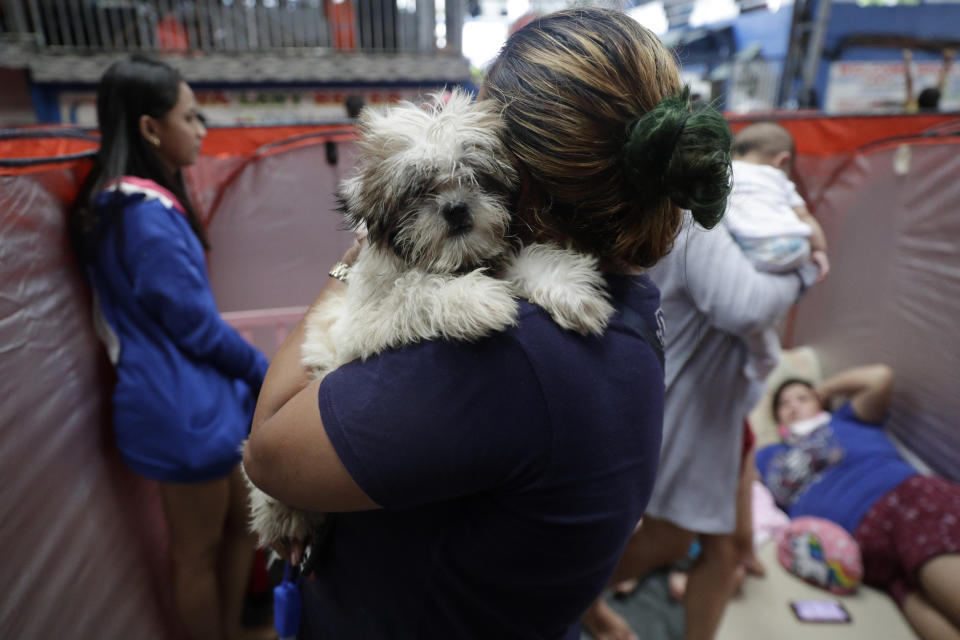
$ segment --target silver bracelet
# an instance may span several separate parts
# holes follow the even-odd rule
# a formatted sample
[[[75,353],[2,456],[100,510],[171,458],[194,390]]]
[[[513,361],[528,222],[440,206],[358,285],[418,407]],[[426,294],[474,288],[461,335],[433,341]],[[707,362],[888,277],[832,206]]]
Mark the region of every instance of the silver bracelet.
[[[351,266],[339,260],[331,269],[329,272],[329,276],[337,279],[343,282],[347,282]]]

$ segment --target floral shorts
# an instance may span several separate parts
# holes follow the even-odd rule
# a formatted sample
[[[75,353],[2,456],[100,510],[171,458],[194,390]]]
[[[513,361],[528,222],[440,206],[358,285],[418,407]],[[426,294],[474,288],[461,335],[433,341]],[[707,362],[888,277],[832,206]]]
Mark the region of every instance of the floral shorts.
[[[918,572],[926,562],[937,556],[950,553],[960,553],[960,486],[938,477],[916,475],[910,477],[885,495],[872,506],[854,531],[854,537],[861,548],[864,567],[864,583],[886,590],[901,606],[906,596],[919,588]]]

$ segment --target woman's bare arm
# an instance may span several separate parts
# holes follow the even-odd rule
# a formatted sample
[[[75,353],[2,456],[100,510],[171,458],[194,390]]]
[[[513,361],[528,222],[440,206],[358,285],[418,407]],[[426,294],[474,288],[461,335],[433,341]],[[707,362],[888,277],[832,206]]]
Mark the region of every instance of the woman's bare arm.
[[[891,368],[883,363],[857,367],[838,373],[817,386],[816,391],[825,403],[835,396],[845,396],[850,398],[851,405],[859,420],[870,423],[880,423],[889,411],[892,392],[893,373]]]
[[[318,382],[311,382],[300,361],[300,351],[304,336],[304,320],[301,321],[281,346],[271,362],[259,396],[251,431],[244,453],[244,467],[251,481],[266,493],[293,507],[319,511],[347,511],[379,508],[356,484],[337,455],[322,424],[318,402]],[[320,304],[327,296],[346,285],[331,277],[313,304]],[[357,252],[352,250],[344,257],[344,261],[352,260]]]
[[[937,83],[937,87],[941,94],[941,96],[945,93],[950,70],[955,54],[955,50],[947,48],[942,51],[942,64],[939,73]]]
[[[904,65],[905,87],[905,104],[909,110],[910,104],[914,99],[913,82],[911,67],[913,58],[912,52],[908,49],[903,49],[902,54]]]

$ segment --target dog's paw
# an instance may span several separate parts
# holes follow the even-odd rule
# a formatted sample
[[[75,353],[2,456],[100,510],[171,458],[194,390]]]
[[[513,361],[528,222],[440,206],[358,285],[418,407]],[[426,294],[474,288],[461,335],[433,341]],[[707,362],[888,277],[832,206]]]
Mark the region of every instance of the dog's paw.
[[[440,338],[453,341],[473,341],[504,330],[516,324],[518,303],[509,282],[488,275],[484,269],[476,269],[463,274],[434,273],[404,265],[392,254],[380,250],[370,252],[370,258],[380,260],[370,271],[378,276],[352,283],[348,292],[352,305],[332,330],[339,351],[365,358],[389,348]],[[390,279],[382,275],[393,272],[394,276]]]
[[[516,324],[518,305],[510,284],[490,276],[480,269],[458,276],[431,276],[432,280],[443,283],[431,289],[431,307],[429,315],[425,320],[433,325],[433,331],[445,339],[470,341],[502,331]]]
[[[309,512],[291,508],[265,493],[250,482],[244,473],[249,492],[250,517],[249,522],[250,531],[257,535],[259,547],[274,548],[291,540],[308,541],[317,527],[323,522],[325,515],[321,513]]]
[[[531,244],[520,250],[507,268],[507,277],[517,295],[543,308],[560,327],[586,335],[602,335],[615,311],[608,299],[604,280],[595,257],[569,249],[565,249],[549,244]]]

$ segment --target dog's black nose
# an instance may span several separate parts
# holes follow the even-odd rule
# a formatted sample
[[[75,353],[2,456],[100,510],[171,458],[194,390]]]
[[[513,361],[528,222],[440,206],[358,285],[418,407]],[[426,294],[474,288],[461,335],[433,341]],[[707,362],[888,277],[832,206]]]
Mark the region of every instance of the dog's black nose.
[[[468,206],[462,202],[456,202],[454,203],[447,203],[442,206],[441,213],[449,225],[451,234],[456,235],[462,234],[471,230],[473,226],[471,217]]]

